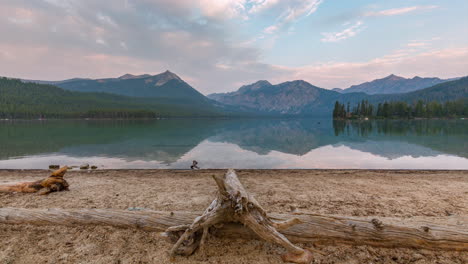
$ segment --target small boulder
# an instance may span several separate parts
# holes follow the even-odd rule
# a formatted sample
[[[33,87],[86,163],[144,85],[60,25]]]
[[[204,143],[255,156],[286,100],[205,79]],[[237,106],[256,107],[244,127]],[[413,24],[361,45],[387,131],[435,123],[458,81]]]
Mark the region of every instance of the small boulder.
[[[60,165],[49,165],[49,169],[54,169],[55,170],[60,168]]]
[[[92,166],[91,167],[92,170],[96,170],[98,167],[94,165]]]
[[[89,169],[90,165],[89,167],[89,164],[83,164],[81,165],[80,166],[81,171],[82,170],[86,170]]]

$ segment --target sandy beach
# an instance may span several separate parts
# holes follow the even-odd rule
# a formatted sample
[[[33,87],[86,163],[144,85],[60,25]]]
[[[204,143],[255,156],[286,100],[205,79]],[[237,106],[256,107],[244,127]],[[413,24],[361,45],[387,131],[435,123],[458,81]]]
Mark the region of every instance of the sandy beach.
[[[240,180],[268,212],[280,213],[289,212],[292,205],[301,212],[351,216],[371,216],[428,219],[455,216],[468,216],[468,171],[372,170],[237,170]],[[201,170],[197,171],[175,170],[98,170],[94,171],[70,171],[65,177],[70,184],[70,191],[41,196],[36,194],[0,193],[0,207],[39,208],[101,208],[126,209],[133,207],[165,211],[203,211],[215,196],[216,186],[210,175],[221,174],[226,170]],[[108,227],[75,227],[10,225],[0,224],[0,263],[171,263],[167,253],[172,245],[154,232]],[[362,246],[329,245],[317,247],[324,255],[314,254],[316,263],[468,263],[468,252],[452,252],[406,249],[393,249]],[[261,241],[251,240],[211,238],[208,242],[206,254],[197,253],[190,257],[177,257],[174,263],[283,263],[278,255],[285,251],[278,246]],[[49,172],[38,170],[0,170],[0,184],[22,181],[33,181],[46,177]],[[305,247],[314,247],[314,245],[301,245]]]

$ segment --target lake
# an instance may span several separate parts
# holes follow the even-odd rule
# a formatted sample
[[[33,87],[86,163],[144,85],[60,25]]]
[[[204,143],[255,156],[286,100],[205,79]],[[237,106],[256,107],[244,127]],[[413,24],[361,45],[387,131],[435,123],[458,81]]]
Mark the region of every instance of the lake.
[[[226,168],[285,169],[289,168],[370,169],[468,169],[468,120],[403,120],[355,121],[334,121],[330,119],[168,119],[164,120],[59,120],[33,121],[0,121],[0,169],[47,169],[49,164],[70,165],[79,165],[85,163],[96,165],[101,169],[152,168],[166,168],[185,169],[189,168],[193,160],[198,160],[200,168]]]

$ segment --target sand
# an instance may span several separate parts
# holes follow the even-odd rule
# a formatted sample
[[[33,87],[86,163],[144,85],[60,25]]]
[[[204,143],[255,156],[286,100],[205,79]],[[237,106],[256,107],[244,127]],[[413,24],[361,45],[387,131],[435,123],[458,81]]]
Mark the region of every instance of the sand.
[[[468,216],[468,171],[346,170],[238,170],[238,174],[245,187],[252,193],[268,212],[288,212],[293,205],[301,212],[355,216],[372,216],[429,219],[454,215]],[[210,175],[224,173],[224,170],[204,170],[196,171],[174,170],[99,170],[90,172],[71,171],[65,177],[70,184],[70,191],[41,196],[34,194],[10,194],[0,193],[0,207],[43,208],[103,208],[124,209],[138,207],[154,210],[175,211],[180,210],[199,211],[205,209],[215,195],[216,187]],[[142,231],[109,227],[77,227],[10,225],[0,224],[0,263],[170,263],[167,253],[172,245],[155,233]],[[354,246],[334,245],[319,247],[325,255],[315,254],[315,263],[468,263],[468,252],[451,252],[405,249],[389,249],[366,246]],[[189,258],[177,257],[174,263],[282,263],[279,256],[284,251],[281,247],[257,240],[252,241],[212,238],[208,242],[206,254],[197,253]],[[18,181],[31,181],[44,178],[49,172],[37,170],[0,170],[0,184]],[[306,244],[301,246],[314,247]]]

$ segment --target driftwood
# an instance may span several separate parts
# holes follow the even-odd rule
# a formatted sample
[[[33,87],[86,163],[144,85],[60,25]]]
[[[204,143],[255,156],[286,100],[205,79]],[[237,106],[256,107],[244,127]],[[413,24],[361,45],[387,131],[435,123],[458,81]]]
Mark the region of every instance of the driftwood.
[[[33,193],[38,193],[44,195],[51,193],[51,192],[66,191],[68,190],[69,185],[67,181],[63,179],[63,177],[67,171],[69,167],[65,166],[51,173],[51,175],[45,179],[33,182],[24,182],[12,184],[0,185],[0,192],[10,192]]]
[[[275,221],[269,217],[254,197],[249,194],[244,188],[234,171],[231,169],[224,175],[214,175],[213,177],[218,187],[218,191],[217,196],[208,207],[201,216],[196,217],[191,225],[179,225],[168,228],[165,232],[176,242],[170,252],[170,256],[181,255],[190,256],[198,247],[203,248],[211,229],[215,229],[227,223],[241,223],[250,229],[261,238],[269,242],[278,244],[286,248],[287,252],[281,257],[285,262],[304,263],[310,263],[312,260],[312,253],[293,244],[282,234],[277,230],[283,230],[289,227],[300,223],[299,219],[295,218],[288,219],[284,221]]]
[[[407,219],[383,218],[358,217],[331,216],[311,214],[269,214],[270,217],[278,221],[283,221],[295,217],[299,219],[302,223],[281,231],[291,242],[300,243],[332,244],[367,245],[382,247],[398,247],[419,248],[433,250],[447,250],[468,251],[468,217],[453,216],[436,219],[444,225],[436,225],[427,220],[423,221]],[[136,211],[105,209],[35,209],[13,208],[0,208],[0,224],[14,224],[78,226],[94,226],[98,225],[111,226],[122,228],[132,228],[155,232],[162,232],[174,225],[189,225],[202,212],[180,212],[152,211],[148,210]],[[213,236],[232,238],[259,239],[257,235],[243,225],[230,223],[217,229]],[[380,222],[376,227],[375,222]]]
[[[0,223],[9,224],[62,225],[70,226],[81,225],[108,225],[125,228],[136,228],[153,231],[165,231],[164,236],[172,240],[175,244],[171,250],[171,254],[191,255],[197,248],[203,248],[209,235],[227,237],[260,238],[284,246],[288,251],[283,257],[284,262],[309,263],[312,257],[310,252],[292,244],[300,242],[320,244],[332,244],[341,243],[355,245],[367,245],[385,247],[400,247],[421,248],[435,250],[451,250],[468,251],[468,219],[464,217],[446,217],[447,222],[439,226],[427,222],[389,219],[383,218],[363,218],[319,215],[311,214],[267,214],[258,203],[243,187],[232,169],[224,176],[213,176],[219,188],[217,197],[202,214],[195,212],[169,212],[90,209],[34,209],[0,208]]]

